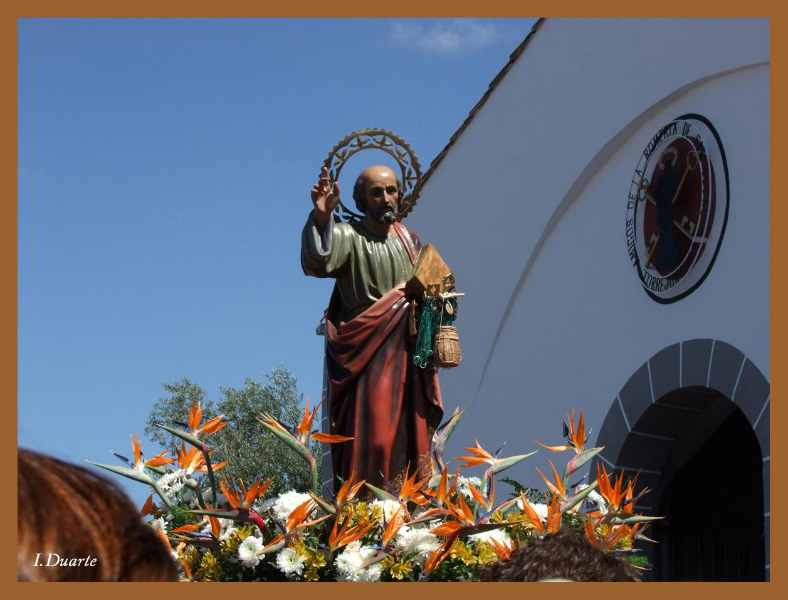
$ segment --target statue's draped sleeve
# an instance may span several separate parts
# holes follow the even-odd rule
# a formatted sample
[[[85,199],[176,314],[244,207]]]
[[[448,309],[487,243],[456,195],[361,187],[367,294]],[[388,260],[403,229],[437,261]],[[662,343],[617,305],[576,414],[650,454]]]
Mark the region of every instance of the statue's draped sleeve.
[[[301,258],[303,271],[307,275],[323,278],[328,277],[337,277],[348,262],[352,246],[342,227],[335,227],[334,220],[330,219],[324,231],[320,232],[315,223],[313,213],[310,213],[302,233]]]
[[[390,290],[406,282],[412,267],[409,256],[399,237],[394,232],[385,238],[379,238],[369,233],[357,224],[329,222],[324,231],[320,232],[316,226],[311,212],[302,233],[301,258],[304,274],[322,278],[331,277],[336,279],[342,306],[342,315],[345,321],[356,317],[384,296]]]

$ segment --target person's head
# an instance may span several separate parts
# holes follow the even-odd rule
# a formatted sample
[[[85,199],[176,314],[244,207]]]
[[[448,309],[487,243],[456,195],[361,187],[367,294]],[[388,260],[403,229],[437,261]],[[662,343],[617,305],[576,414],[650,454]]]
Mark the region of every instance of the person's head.
[[[391,224],[395,222],[403,194],[401,181],[390,168],[383,166],[373,166],[366,169],[358,176],[353,189],[353,197],[356,207],[360,212],[381,223]]]
[[[591,544],[582,530],[560,529],[558,532],[527,542],[512,552],[509,560],[500,561],[485,568],[480,577],[481,581],[541,581],[545,580],[600,581],[641,581],[635,569],[612,552],[607,552]]]
[[[138,510],[127,496],[113,483],[87,469],[27,450],[18,449],[18,581],[178,581],[178,571],[170,553],[153,529],[142,523]]]

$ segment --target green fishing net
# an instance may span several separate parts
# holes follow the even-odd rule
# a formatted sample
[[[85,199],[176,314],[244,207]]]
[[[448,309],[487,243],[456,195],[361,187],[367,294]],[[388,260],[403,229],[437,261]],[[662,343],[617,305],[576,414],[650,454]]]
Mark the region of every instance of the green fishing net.
[[[434,365],[433,352],[434,340],[438,327],[451,325],[457,315],[457,302],[454,297],[443,302],[440,298],[429,296],[421,303],[417,311],[418,331],[416,342],[413,354],[413,364],[421,368],[427,368]],[[446,310],[447,305],[451,305],[451,311]]]

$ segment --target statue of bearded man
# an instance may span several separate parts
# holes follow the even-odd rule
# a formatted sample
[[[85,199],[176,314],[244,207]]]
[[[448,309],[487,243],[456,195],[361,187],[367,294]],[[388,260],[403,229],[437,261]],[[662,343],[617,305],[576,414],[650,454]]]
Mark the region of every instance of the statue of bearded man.
[[[335,489],[353,473],[373,485],[385,488],[384,478],[395,485],[400,483],[410,464],[410,473],[417,470],[422,478],[431,473],[430,448],[432,434],[442,419],[443,409],[437,375],[434,370],[415,367],[412,362],[412,351],[415,340],[414,299],[406,295],[405,284],[421,247],[420,238],[397,221],[402,185],[392,170],[384,166],[373,166],[363,171],[355,182],[353,197],[363,219],[352,223],[335,223],[331,214],[339,202],[339,183],[330,184],[325,166],[310,194],[314,207],[302,232],[301,260],[304,274],[318,277],[333,277],[336,282],[326,315],[326,366],[329,382],[330,433],[355,438],[331,447]]]

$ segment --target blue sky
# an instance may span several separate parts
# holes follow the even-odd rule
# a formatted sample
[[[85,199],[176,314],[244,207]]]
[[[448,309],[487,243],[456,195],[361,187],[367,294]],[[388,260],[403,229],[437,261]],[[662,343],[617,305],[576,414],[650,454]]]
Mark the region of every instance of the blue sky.
[[[322,385],[322,339],[314,334],[333,283],[303,276],[299,260],[299,234],[311,206],[309,191],[330,148],[347,133],[366,127],[383,127],[404,136],[426,169],[530,30],[536,19],[19,19],[18,30],[18,444],[73,461],[115,462],[108,450],[129,453],[129,434],[142,431],[150,406],[165,394],[161,384],[188,376],[217,401],[220,386],[242,387],[245,378],[260,379],[280,364],[298,377],[299,391],[318,401]],[[369,151],[348,162],[340,182],[348,200],[354,173],[386,157]],[[143,485],[119,480],[139,503],[148,495]],[[418,231],[418,206],[407,223]],[[158,449],[142,440],[147,456]]]

